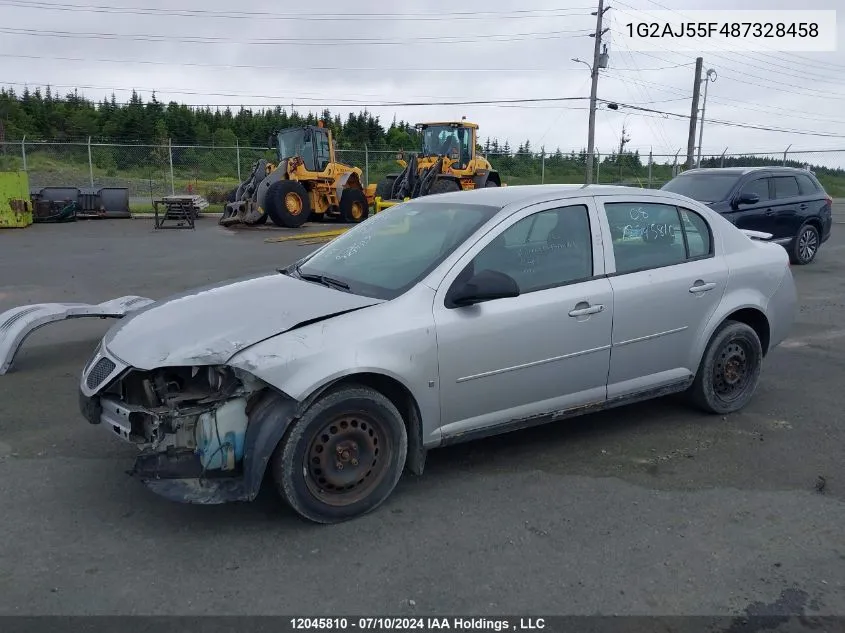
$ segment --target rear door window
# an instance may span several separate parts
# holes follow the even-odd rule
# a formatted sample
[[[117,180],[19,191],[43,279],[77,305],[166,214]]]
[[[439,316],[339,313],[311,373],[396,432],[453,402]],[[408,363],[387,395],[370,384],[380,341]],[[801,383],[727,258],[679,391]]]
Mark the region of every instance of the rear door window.
[[[778,176],[773,178],[774,185],[775,197],[777,199],[793,198],[801,195],[798,182],[794,176]]]

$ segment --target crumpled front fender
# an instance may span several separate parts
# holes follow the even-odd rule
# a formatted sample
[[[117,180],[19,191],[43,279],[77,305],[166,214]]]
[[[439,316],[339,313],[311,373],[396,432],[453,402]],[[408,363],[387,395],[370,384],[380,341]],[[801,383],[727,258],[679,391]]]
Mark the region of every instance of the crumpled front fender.
[[[18,351],[26,338],[36,330],[50,323],[68,319],[87,317],[112,318],[123,318],[127,313],[142,309],[153,303],[153,299],[137,296],[124,296],[98,304],[72,303],[47,303],[26,305],[14,308],[0,314],[0,375],[5,374],[11,367]]]

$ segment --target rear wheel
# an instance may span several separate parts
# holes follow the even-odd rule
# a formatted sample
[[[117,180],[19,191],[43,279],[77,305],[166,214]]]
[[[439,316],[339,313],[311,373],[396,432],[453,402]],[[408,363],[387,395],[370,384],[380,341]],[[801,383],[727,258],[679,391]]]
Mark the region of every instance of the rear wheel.
[[[335,523],[354,518],[374,510],[386,500],[400,479],[407,455],[407,432],[401,415],[389,399],[371,388],[360,386],[349,386],[337,390],[319,399],[294,423],[274,455],[272,470],[279,493],[300,516],[318,523]]]
[[[724,323],[713,336],[706,349],[689,394],[693,403],[706,412],[717,414],[724,414],[738,411],[746,405],[753,395],[759,382],[762,365],[763,353],[761,342],[754,329],[743,323],[730,320]]]
[[[810,223],[801,228],[793,244],[790,254],[790,259],[793,264],[800,265],[805,265],[810,263],[814,260],[820,245],[820,237],[818,229]]]
[[[460,190],[460,186],[453,180],[446,178],[441,178],[434,182],[434,183],[429,190],[429,195],[461,191]]]
[[[497,187],[499,186],[498,183],[492,180],[487,180],[485,187]]]
[[[342,220],[347,223],[359,223],[368,217],[369,210],[369,206],[365,193],[359,189],[355,188],[346,188],[342,193],[339,207]]]
[[[306,190],[300,182],[289,180],[281,180],[270,185],[265,198],[265,205],[266,213],[276,226],[288,228],[297,228],[303,225],[308,219],[311,213],[310,200]]]

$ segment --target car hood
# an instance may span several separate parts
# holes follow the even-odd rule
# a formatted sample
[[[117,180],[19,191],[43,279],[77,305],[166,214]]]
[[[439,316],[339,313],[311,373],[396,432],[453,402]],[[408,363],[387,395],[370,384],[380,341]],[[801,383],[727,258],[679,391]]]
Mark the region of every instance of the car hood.
[[[256,343],[304,324],[383,302],[377,299],[355,295],[281,274],[268,275],[217,284],[193,290],[161,300],[123,318],[106,333],[103,342],[107,351],[121,361],[136,368],[148,370],[164,366],[222,364],[238,352]]]

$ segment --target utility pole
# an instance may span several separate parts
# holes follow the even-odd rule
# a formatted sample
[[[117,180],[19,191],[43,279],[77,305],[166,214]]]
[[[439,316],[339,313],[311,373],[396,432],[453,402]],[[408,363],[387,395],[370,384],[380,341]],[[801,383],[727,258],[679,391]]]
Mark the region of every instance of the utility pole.
[[[626,129],[624,123],[623,126],[620,141],[620,145],[618,157],[619,179],[619,184],[622,184],[623,156],[624,151],[624,147],[631,139],[626,134]]]
[[[599,71],[600,67],[606,67],[607,61],[607,53],[602,53],[601,44],[601,36],[609,29],[603,29],[603,16],[605,11],[604,0],[598,0],[598,9],[592,14],[597,16],[596,29],[592,35],[595,39],[593,61],[591,68],[591,90],[589,110],[588,139],[586,172],[585,176],[586,184],[592,184],[595,141],[595,127],[597,90]]]
[[[703,136],[703,132],[707,94],[707,81],[715,81],[716,77],[716,71],[712,68],[707,71],[704,81],[705,82],[704,97],[701,112],[701,123],[699,129],[698,154],[697,155],[697,167],[700,167],[701,159]]]
[[[695,136],[697,121],[698,109],[703,61],[702,57],[696,58],[695,74],[690,121],[688,139],[686,169],[692,169],[694,164]]]

